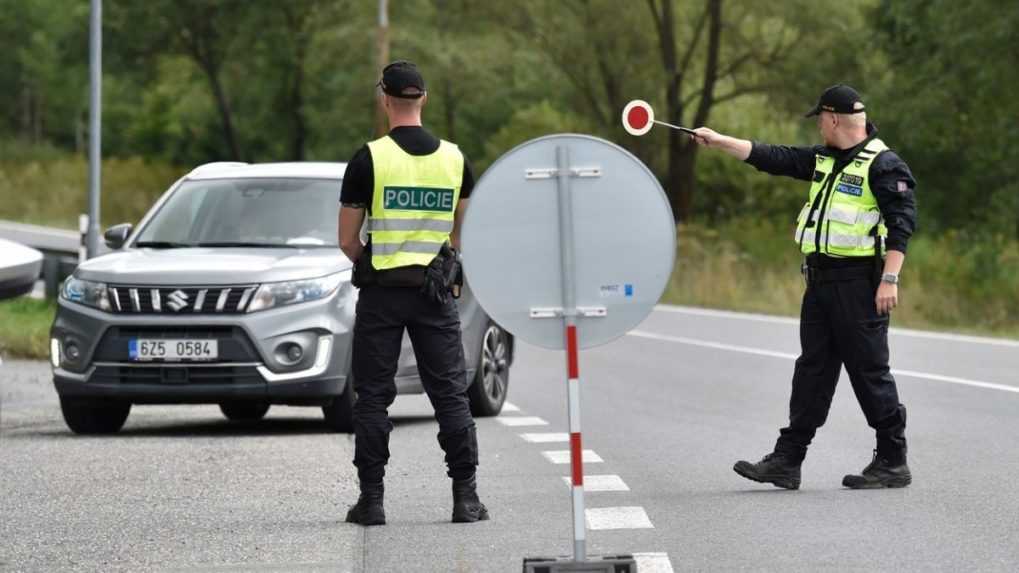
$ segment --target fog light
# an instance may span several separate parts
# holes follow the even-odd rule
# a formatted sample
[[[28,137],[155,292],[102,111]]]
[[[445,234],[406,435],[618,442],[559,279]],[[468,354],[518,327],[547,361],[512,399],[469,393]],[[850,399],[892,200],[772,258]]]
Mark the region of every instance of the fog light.
[[[304,349],[300,344],[292,341],[280,343],[275,349],[274,353],[277,362],[286,366],[294,366],[300,362],[304,355]]]
[[[67,345],[65,352],[67,357],[71,361],[77,361],[80,357],[80,350],[75,344],[71,343]]]
[[[50,352],[51,354],[51,363],[54,368],[60,368],[61,354],[59,339],[53,338],[51,340]]]

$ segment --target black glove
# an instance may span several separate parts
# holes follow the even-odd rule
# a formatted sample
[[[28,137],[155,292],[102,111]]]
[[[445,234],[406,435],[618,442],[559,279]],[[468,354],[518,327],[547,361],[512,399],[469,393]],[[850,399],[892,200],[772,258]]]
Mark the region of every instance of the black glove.
[[[455,251],[446,243],[441,248],[437,255],[425,269],[425,276],[421,291],[429,300],[433,300],[441,304],[447,304],[451,295],[459,272],[459,264]]]
[[[426,299],[434,301],[440,304],[446,304],[449,299],[449,290],[445,283],[444,276],[440,265],[430,264],[425,270],[424,280],[420,292],[424,295]]]

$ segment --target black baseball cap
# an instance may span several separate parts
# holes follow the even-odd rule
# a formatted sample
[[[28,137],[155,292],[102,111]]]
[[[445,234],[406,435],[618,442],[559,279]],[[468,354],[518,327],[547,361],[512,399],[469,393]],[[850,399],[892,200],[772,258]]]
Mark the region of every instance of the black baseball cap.
[[[844,114],[850,114],[859,113],[865,111],[865,107],[858,92],[851,87],[843,84],[839,84],[826,89],[821,95],[817,104],[805,117],[810,117],[818,115],[823,111]]]
[[[408,99],[416,99],[422,97],[425,93],[425,82],[417,67],[414,63],[402,59],[391,63],[383,69],[382,76],[377,85],[381,87],[383,92],[392,97]],[[411,93],[403,93],[408,89],[417,89]]]

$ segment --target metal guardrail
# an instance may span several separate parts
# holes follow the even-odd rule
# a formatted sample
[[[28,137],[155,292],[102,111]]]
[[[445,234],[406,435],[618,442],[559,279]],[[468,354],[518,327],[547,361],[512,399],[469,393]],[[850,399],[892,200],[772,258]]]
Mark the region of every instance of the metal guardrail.
[[[0,237],[29,246],[38,250],[69,256],[77,257],[81,241],[80,233],[75,231],[7,221],[0,221]]]
[[[79,263],[82,253],[83,242],[81,233],[69,230],[0,220],[0,237],[37,249],[44,254],[42,277],[45,284],[46,297],[55,298],[62,281],[73,272]],[[102,255],[109,251],[107,246],[103,245],[99,248]]]

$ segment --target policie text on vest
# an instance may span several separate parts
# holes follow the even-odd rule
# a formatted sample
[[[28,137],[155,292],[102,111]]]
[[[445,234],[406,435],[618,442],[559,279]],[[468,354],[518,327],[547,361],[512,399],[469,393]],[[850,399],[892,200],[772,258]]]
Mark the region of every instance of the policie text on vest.
[[[454,189],[415,187],[408,187],[386,186],[384,190],[384,209],[436,211],[441,212],[453,212]]]

